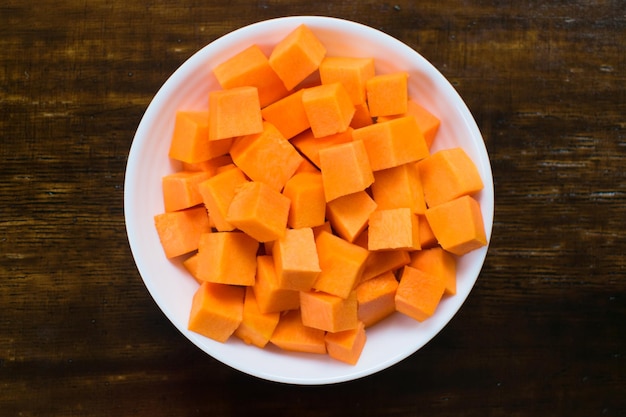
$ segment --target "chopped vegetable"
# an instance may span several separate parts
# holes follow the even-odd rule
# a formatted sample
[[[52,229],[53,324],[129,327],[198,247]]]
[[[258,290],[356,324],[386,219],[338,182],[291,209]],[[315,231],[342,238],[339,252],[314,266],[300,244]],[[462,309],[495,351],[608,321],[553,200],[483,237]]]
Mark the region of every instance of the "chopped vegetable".
[[[429,274],[409,266],[405,266],[402,270],[398,287],[396,291],[395,298],[396,310],[418,321],[423,321],[432,316],[443,296],[445,289],[445,282],[443,278],[436,275]]]
[[[217,64],[212,71],[223,89],[209,92],[207,110],[177,112],[168,156],[182,164],[182,170],[162,177],[164,211],[153,218],[166,258],[181,257],[182,264],[199,286],[191,302],[188,329],[223,343],[233,335],[245,343],[261,348],[272,345],[283,350],[322,354],[354,366],[365,347],[367,329],[397,312],[422,322],[433,315],[442,299],[456,294],[456,258],[487,244],[480,205],[473,195],[484,187],[476,165],[460,147],[429,153],[441,124],[441,119],[408,96],[408,73],[375,74],[375,61],[368,57],[326,56],[326,48],[309,28],[302,24],[275,45],[269,57],[255,44]]]
[[[244,296],[245,291],[243,287],[205,282],[203,282],[197,290],[192,300],[192,305],[188,325],[188,329],[220,342],[225,342],[235,331],[239,326],[243,318]]]
[[[313,32],[305,25],[301,25],[293,31],[275,45],[270,55],[269,60],[270,65],[281,79],[287,90],[291,90],[319,68],[319,66],[326,54],[326,49]]]

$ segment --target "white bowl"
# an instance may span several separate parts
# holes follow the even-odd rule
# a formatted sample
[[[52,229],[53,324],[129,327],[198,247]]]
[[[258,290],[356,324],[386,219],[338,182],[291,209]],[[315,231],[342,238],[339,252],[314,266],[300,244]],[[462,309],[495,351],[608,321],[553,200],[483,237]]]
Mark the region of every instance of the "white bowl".
[[[375,57],[377,74],[403,70],[409,73],[409,95],[441,119],[441,125],[433,150],[461,146],[475,162],[486,186],[476,197],[481,205],[487,237],[491,235],[494,205],[493,182],[489,159],[480,131],[464,102],[445,78],[425,59],[407,45],[375,29],[353,22],[327,17],[300,16],[280,18],[249,25],[221,37],[199,51],[184,63],[167,81],[157,93],[143,116],[133,141],[127,164],[124,199],[127,234],[134,259],[145,285],[158,305],[180,332],[198,347],[214,358],[235,369],[262,379],[286,383],[308,385],[336,383],[367,376],[389,367],[408,357],[430,341],[453,317],[468,296],[481,270],[487,251],[487,246],[472,252],[458,259],[457,295],[445,297],[432,317],[421,323],[397,313],[367,331],[367,342],[358,363],[354,366],[334,360],[325,355],[289,353],[270,346],[264,349],[247,345],[234,336],[227,343],[220,343],[186,330],[192,297],[198,285],[188,274],[180,263],[166,260],[153,221],[153,216],[164,211],[161,189],[161,177],[180,168],[168,159],[168,149],[176,111],[180,109],[206,109],[209,91],[220,88],[210,69],[235,53],[256,42],[268,55],[274,44],[303,22],[310,27],[326,47],[329,55]]]

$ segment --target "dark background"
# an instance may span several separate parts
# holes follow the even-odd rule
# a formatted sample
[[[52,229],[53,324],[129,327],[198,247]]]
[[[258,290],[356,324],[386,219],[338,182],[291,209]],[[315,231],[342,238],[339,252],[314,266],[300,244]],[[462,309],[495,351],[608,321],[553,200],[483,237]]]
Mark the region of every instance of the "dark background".
[[[626,3],[622,1],[341,1],[331,2],[261,1],[137,1],[3,0],[0,15],[0,416],[181,416],[204,415],[340,416],[356,414],[374,416],[626,416],[626,271],[624,219],[626,214]],[[483,134],[492,161],[496,201],[492,242],[481,276],[461,311],[434,340],[406,360],[372,377],[329,386],[301,387],[262,381],[229,368],[200,351],[175,330],[150,297],[136,269],[127,241],[123,214],[124,170],[134,132],[152,97],[169,75],[199,48],[234,29],[267,18],[301,14],[328,15],[362,22],[404,41],[433,63],[450,81],[466,101]]]

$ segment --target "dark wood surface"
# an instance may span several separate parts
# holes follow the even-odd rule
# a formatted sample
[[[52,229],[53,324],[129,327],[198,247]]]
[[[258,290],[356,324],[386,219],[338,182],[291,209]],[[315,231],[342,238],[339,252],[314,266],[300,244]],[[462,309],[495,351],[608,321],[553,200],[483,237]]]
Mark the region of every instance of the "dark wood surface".
[[[626,4],[622,1],[343,1],[331,2],[261,1],[48,1],[3,0],[0,13],[0,416],[231,416],[235,415],[340,416],[356,414],[374,416],[626,416],[626,173]],[[492,160],[496,199],[492,243],[478,283],[458,315],[431,343],[404,361],[376,375],[349,383],[312,387],[290,386],[259,380],[229,368],[200,351],[175,330],[150,297],[139,276],[127,243],[123,211],[124,170],[134,132],[153,95],[170,74],[198,49],[231,30],[262,19],[295,14],[329,15],[366,23],[404,41],[430,60],[461,93],[478,122]]]

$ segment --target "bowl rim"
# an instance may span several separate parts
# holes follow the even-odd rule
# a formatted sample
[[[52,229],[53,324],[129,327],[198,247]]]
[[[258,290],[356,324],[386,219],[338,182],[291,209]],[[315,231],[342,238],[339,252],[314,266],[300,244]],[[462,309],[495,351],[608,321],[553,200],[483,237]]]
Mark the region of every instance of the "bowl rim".
[[[127,235],[133,257],[142,279],[151,296],[165,315],[185,337],[206,353],[230,367],[255,377],[271,381],[299,385],[317,385],[344,382],[368,376],[394,365],[416,352],[433,339],[454,317],[469,295],[482,269],[490,243],[493,226],[494,204],[493,178],[488,154],[482,135],[466,104],[448,80],[428,61],[408,45],[380,30],[349,20],[325,16],[286,16],[260,21],[239,28],[216,39],[200,49],[179,66],[158,90],[148,106],[140,122],[132,142],[128,157],[124,185],[124,212]],[[186,69],[201,66],[213,53],[260,30],[272,30],[278,26],[282,28],[293,28],[303,23],[314,29],[320,27],[354,31],[363,36],[393,47],[410,56],[420,68],[428,70],[430,76],[435,77],[438,85],[446,89],[445,94],[453,99],[458,114],[467,128],[476,152],[483,156],[477,162],[485,187],[480,193],[487,204],[481,204],[488,244],[475,252],[471,273],[472,279],[467,293],[454,295],[456,299],[445,318],[430,330],[428,339],[387,359],[365,369],[343,367],[341,371],[329,376],[301,377],[252,369],[241,365],[238,361],[213,349],[205,337],[188,331],[185,325],[173,321],[171,311],[163,297],[162,291],[150,277],[150,268],[141,249],[142,242],[140,230],[136,221],[139,207],[135,198],[135,192],[141,185],[137,179],[141,149],[146,143],[150,127],[161,116],[159,104],[180,86],[186,76]]]

